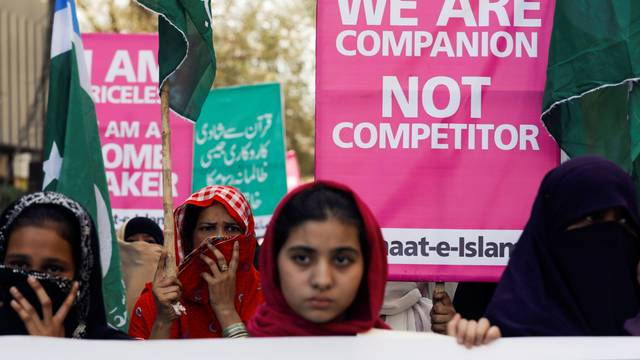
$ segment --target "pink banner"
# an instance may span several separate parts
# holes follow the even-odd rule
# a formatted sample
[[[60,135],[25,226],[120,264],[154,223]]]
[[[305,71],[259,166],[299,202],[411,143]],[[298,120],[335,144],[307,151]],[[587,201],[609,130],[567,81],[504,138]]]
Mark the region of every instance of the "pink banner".
[[[144,216],[163,224],[162,198],[161,112],[158,91],[157,35],[89,34],[84,34],[83,39],[87,61],[91,73],[92,93],[96,108],[107,180],[116,228],[133,216]],[[171,120],[172,142],[173,187],[174,205],[190,195],[193,151],[193,125],[172,113]]]
[[[553,17],[554,1],[530,0],[498,1],[456,0],[338,0],[318,2],[317,36],[316,163],[316,177],[348,183],[362,196],[378,217],[388,246],[391,280],[494,281],[498,279],[528,217],[533,199],[543,175],[559,162],[559,150],[539,120]]]

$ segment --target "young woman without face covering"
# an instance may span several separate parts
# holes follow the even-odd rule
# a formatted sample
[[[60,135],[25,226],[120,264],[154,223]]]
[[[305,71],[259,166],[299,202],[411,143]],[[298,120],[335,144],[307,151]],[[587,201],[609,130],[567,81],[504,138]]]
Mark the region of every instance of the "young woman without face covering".
[[[261,281],[265,294],[265,301],[251,321],[248,328],[250,335],[255,337],[288,336],[352,335],[366,332],[374,328],[389,328],[379,317],[387,274],[386,252],[379,226],[368,208],[351,190],[342,185],[330,182],[321,181],[301,186],[286,196],[279,205],[268,228],[260,256]]]
[[[259,276],[253,264],[256,241],[253,216],[248,202],[239,190],[228,186],[208,186],[190,196],[174,213],[176,224],[176,260],[179,265],[177,278],[166,274],[165,267],[167,256],[163,251],[153,282],[145,287],[133,310],[129,332],[131,336],[147,339],[237,337],[246,335],[244,325],[251,317],[263,299],[259,283]],[[172,306],[178,300],[186,309],[186,314],[177,317]]]
[[[128,339],[127,335],[107,327],[102,292],[99,247],[94,224],[85,210],[76,202],[61,194],[50,192],[39,192],[23,196],[8,207],[0,217],[0,335],[18,334],[99,339]]]
[[[496,325],[505,336],[617,336],[630,334],[624,327],[625,321],[637,315],[640,304],[640,286],[637,280],[640,240],[638,236],[639,217],[634,186],[629,176],[613,163],[599,157],[589,156],[568,161],[546,175],[534,203],[531,216],[517,245],[485,315],[495,326],[491,328],[486,318],[479,322],[467,321],[456,316],[449,325],[450,334],[457,336],[459,341],[468,345],[478,344],[499,336]]]

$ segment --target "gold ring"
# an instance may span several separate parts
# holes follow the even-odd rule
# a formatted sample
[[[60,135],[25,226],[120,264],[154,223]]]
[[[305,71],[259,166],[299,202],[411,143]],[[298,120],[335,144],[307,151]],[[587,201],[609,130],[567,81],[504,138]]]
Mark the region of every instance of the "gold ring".
[[[220,268],[220,269],[222,272],[226,272],[228,270],[228,266],[225,264],[223,264]]]

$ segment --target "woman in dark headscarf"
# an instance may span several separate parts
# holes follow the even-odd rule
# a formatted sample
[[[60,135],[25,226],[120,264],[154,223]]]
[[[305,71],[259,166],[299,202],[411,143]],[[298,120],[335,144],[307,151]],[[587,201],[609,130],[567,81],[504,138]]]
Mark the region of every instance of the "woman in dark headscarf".
[[[609,336],[628,335],[623,323],[637,314],[640,306],[640,287],[635,274],[640,260],[639,217],[634,186],[629,176],[613,163],[599,157],[589,156],[568,161],[546,175],[535,200],[530,218],[522,234],[485,315],[506,336]]]
[[[146,283],[152,281],[162,252],[164,242],[162,230],[155,221],[142,217],[134,217],[123,224],[117,233],[122,273],[126,291],[127,314],[131,318],[134,305],[144,288]]]
[[[145,242],[162,246],[164,243],[164,239],[162,230],[155,221],[144,217],[134,217],[126,222],[124,229],[123,240],[128,243],[135,242]]]
[[[76,202],[61,194],[52,192],[38,192],[21,197],[6,209],[0,217],[0,334],[26,334],[98,339],[127,339],[127,335],[107,327],[102,291],[99,247],[95,227],[88,213]]]
[[[386,252],[380,229],[372,213],[353,191],[343,185],[325,181],[320,181],[298,187],[286,196],[278,206],[269,225],[260,255],[261,282],[264,290],[265,301],[247,327],[252,337],[350,335],[368,332],[374,328],[388,329],[388,325],[378,318],[383,301],[387,272]]]

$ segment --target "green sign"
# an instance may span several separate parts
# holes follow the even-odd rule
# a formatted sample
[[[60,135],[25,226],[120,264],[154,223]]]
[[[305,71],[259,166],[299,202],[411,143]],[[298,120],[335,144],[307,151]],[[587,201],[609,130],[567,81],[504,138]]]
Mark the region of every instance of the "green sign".
[[[195,126],[193,187],[194,191],[208,185],[231,185],[241,190],[250,202],[256,219],[256,231],[258,236],[262,236],[275,207],[287,191],[285,160],[285,145],[280,84],[262,84],[258,85],[214,89],[210,92]]]

